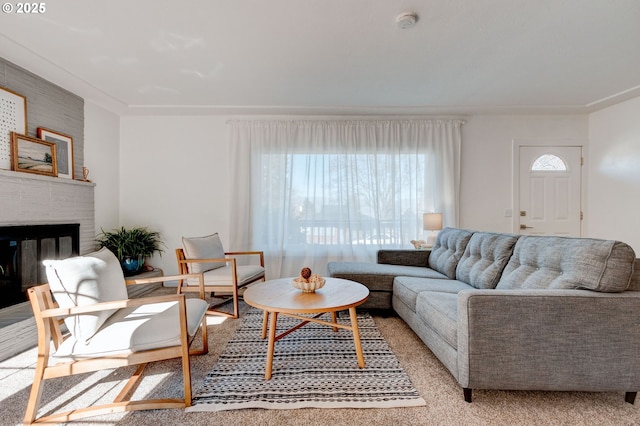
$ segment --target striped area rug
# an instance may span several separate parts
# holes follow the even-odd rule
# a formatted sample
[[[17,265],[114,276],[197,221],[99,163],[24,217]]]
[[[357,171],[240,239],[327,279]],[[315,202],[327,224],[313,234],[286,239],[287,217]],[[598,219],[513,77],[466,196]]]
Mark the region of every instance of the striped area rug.
[[[336,333],[329,327],[313,323],[308,324],[276,342],[272,378],[268,381],[264,381],[264,373],[267,342],[261,338],[262,310],[252,309],[243,316],[242,323],[195,395],[192,406],[185,410],[189,412],[230,410],[251,408],[274,409],[323,408],[384,408],[418,406],[426,405],[414,387],[368,313],[358,313],[358,321],[366,366],[362,369],[358,368],[355,350],[351,332],[340,328]],[[278,333],[298,324],[297,320],[280,315],[278,322]],[[346,315],[338,321],[348,324],[350,319]],[[330,322],[330,317],[327,313],[323,318]]]

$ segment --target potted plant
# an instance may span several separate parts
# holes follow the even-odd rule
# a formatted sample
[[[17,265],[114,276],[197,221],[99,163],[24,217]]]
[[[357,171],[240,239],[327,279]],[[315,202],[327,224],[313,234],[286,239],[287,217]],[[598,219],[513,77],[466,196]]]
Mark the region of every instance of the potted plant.
[[[114,253],[120,262],[125,275],[133,275],[141,271],[146,257],[152,256],[155,252],[162,253],[164,245],[160,238],[160,234],[143,227],[137,227],[129,229],[122,227],[108,232],[101,229],[101,232],[96,240],[99,248],[105,247]]]

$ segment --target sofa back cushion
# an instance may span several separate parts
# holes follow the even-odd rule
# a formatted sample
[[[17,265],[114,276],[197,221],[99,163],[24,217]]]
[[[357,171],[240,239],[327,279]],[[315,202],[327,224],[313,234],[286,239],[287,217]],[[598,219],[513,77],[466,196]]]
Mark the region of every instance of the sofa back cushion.
[[[504,271],[496,289],[533,288],[585,289],[603,292],[620,292],[626,290],[629,285],[633,271],[635,256],[633,249],[625,243],[609,240],[545,236],[523,236],[518,239],[512,256]]]
[[[627,290],[636,291],[640,291],[640,259],[636,258],[634,264],[634,271],[632,276],[631,281]]]
[[[446,228],[439,232],[438,236],[429,256],[429,267],[445,275],[451,279],[455,279],[456,268],[460,259],[461,258],[472,235],[472,232],[454,228]]]
[[[480,232],[476,232],[472,236],[456,269],[456,276],[457,280],[462,281],[478,289],[491,289],[495,288],[499,281],[502,273],[512,254],[516,243],[519,237],[515,235]]]

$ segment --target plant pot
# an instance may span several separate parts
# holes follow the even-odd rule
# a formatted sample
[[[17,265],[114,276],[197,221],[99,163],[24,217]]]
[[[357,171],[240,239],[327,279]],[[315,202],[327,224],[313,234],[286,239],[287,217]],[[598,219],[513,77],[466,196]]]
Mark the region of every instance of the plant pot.
[[[121,261],[121,265],[125,276],[129,276],[134,275],[138,273],[142,270],[144,263],[144,255],[140,255],[136,257],[127,256]]]

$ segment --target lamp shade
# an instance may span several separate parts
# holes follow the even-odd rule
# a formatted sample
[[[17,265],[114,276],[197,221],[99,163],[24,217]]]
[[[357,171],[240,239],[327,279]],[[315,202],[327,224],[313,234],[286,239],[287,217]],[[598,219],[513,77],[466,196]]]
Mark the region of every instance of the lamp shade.
[[[424,230],[435,231],[442,230],[443,222],[443,218],[442,213],[423,213],[423,218]]]

